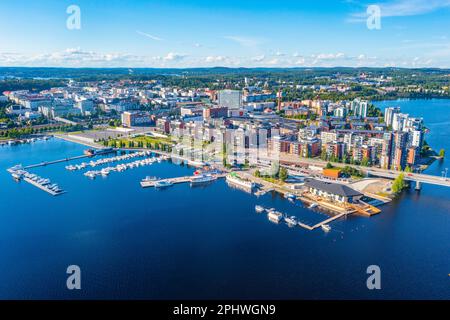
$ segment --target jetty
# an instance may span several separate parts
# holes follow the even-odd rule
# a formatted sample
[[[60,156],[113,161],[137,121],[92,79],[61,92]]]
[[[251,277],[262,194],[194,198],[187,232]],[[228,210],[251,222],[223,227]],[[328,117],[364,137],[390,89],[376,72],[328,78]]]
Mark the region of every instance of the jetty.
[[[192,176],[183,176],[185,177],[180,177],[164,179],[152,181],[141,181],[140,183],[143,188],[151,187],[155,187],[156,183],[160,183],[162,182],[172,184],[177,184],[189,182],[191,181]]]
[[[103,149],[98,150],[93,154],[85,154],[77,156],[69,157],[62,159],[49,161],[45,161],[37,164],[28,165],[23,167],[24,169],[28,169],[45,166],[64,162],[67,162],[80,159],[89,158],[94,157],[92,156],[102,155],[115,152],[117,151],[114,149],[106,148],[108,149],[102,150]]]
[[[25,177],[24,176],[23,180],[40,189],[52,195],[53,196],[57,196],[62,194],[66,192],[64,191],[62,191],[56,192],[47,187],[47,185],[43,185],[38,183],[38,182],[32,180],[32,179]]]
[[[159,183],[166,183],[172,185],[174,184],[189,183],[192,181],[193,176],[183,176],[181,177],[169,178],[165,179],[153,180],[142,180],[140,183],[142,188],[154,187]],[[225,174],[214,174],[213,176],[217,179],[225,177]]]
[[[48,165],[55,164],[63,162],[73,161],[74,160],[81,159],[89,157],[88,155],[79,155],[81,156],[68,157],[68,158],[50,161],[47,161],[36,164],[34,164],[22,167],[25,169],[30,169],[38,167],[46,166]]]

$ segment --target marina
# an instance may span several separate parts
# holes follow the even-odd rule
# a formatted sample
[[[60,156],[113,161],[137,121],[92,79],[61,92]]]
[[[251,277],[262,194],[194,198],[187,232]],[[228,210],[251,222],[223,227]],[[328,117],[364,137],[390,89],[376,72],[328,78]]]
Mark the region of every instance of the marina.
[[[7,170],[16,181],[19,182],[22,180],[27,182],[32,185],[54,196],[60,195],[66,192],[60,188],[57,184],[53,183],[47,178],[43,178],[35,174],[30,173],[22,168],[21,166],[17,166],[7,169]]]
[[[6,146],[4,145],[11,146],[12,146],[24,144],[29,144],[34,143],[40,141],[46,141],[50,139],[51,139],[52,136],[45,135],[43,136],[33,136],[28,138],[18,139],[12,139],[4,141],[0,141],[0,146]]]
[[[66,166],[66,170],[73,171],[81,170],[87,168],[85,167],[90,167],[92,168],[106,164],[128,160],[140,157],[146,157],[151,156],[152,152],[150,151],[139,151],[141,152],[136,152],[124,154],[124,155],[107,158],[97,159],[99,160],[93,161],[93,160],[89,162],[83,162],[80,164],[76,165],[72,165]],[[81,156],[78,158],[87,157],[91,157],[88,155],[84,155],[86,156]]]
[[[130,169],[138,168],[139,167],[151,165],[156,162],[160,162],[162,160],[159,158],[147,158],[145,159],[139,160],[128,163],[117,164],[116,166],[102,168],[101,170],[91,170],[84,173],[84,176],[88,177],[92,179],[93,179],[98,176],[106,177],[112,172],[121,172]]]

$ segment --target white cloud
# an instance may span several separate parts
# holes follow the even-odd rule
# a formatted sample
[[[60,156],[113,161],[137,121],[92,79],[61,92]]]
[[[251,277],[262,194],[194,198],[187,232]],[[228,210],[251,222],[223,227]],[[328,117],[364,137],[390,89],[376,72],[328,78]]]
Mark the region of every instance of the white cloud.
[[[168,61],[178,61],[183,59],[187,56],[183,54],[173,53],[175,52],[169,52],[163,59],[163,60]]]
[[[302,57],[297,60],[295,62],[296,65],[304,65],[306,60],[304,60],[306,59]]]
[[[280,59],[276,58],[275,58],[273,59],[272,59],[268,61],[267,62],[268,65],[279,65],[280,63]]]
[[[207,63],[218,62],[222,62],[226,60],[227,59],[223,56],[209,56],[205,58],[205,60]]]
[[[265,55],[260,55],[258,56],[253,57],[252,56],[251,61],[256,62],[260,62],[264,61],[265,57]]]
[[[137,55],[117,52],[103,52],[88,51],[77,48],[70,48],[52,53],[30,54],[24,54],[17,52],[0,52],[0,66],[24,66],[47,67],[131,67],[135,68],[144,67],[175,67],[179,68],[200,67],[207,67],[213,65],[218,65],[232,67],[262,67],[266,66],[277,67],[296,67],[300,66],[309,67],[333,67],[337,66],[360,67],[364,66],[373,67],[393,66],[412,67],[438,67],[449,68],[450,44],[446,44],[433,50],[424,51],[422,55],[409,56],[391,54],[389,58],[377,57],[362,53],[354,55],[339,53],[317,53],[306,56],[297,56],[287,55],[282,57],[278,56],[267,56],[263,55],[242,57],[234,56],[211,55],[207,56],[194,56],[171,52],[164,56]]]
[[[333,60],[343,58],[346,56],[342,53],[335,53],[337,54],[329,53],[321,53],[317,55],[313,55],[311,56],[317,60]]]

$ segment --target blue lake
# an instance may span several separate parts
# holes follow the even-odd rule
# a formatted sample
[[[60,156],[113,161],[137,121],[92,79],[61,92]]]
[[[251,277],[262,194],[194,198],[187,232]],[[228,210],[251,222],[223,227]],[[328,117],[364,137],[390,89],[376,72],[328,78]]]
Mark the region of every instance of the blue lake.
[[[269,222],[266,215],[254,213],[254,205],[259,204],[297,215],[303,222],[314,224],[326,216],[288,202],[277,195],[268,194],[260,198],[229,187],[223,180],[204,187],[191,188],[188,184],[174,186],[165,190],[143,189],[138,183],[144,176],[172,177],[192,174],[194,169],[166,162],[112,174],[108,177],[91,180],[83,176],[82,171],[70,172],[64,169],[66,162],[30,170],[59,184],[68,193],[54,197],[24,182],[15,183],[5,169],[19,163],[25,165],[82,154],[85,147],[56,139],[25,145],[0,147],[0,299],[129,298],[172,299],[226,298],[299,299],[303,298],[450,299],[450,190],[443,187],[425,185],[420,193],[410,190],[382,209],[382,213],[372,218],[355,216],[333,222],[331,232],[325,233],[320,229],[312,231]],[[431,132],[425,140],[436,149],[444,148],[450,153],[450,100],[416,100],[375,103],[381,107],[400,105],[404,112],[423,117]],[[66,290],[66,267],[73,264],[79,265],[82,272],[82,290]],[[366,267],[375,264],[381,267],[382,289],[373,291],[366,288]],[[449,160],[433,163],[427,173],[439,175],[449,164]]]

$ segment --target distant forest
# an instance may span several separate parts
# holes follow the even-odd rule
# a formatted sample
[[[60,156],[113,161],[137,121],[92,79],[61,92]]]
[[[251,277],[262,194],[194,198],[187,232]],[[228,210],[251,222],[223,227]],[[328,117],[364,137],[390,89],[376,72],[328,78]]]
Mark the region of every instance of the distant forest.
[[[223,67],[207,68],[172,69],[148,68],[54,68],[0,67],[0,91],[26,89],[38,91],[66,84],[69,79],[83,82],[105,80],[160,80],[164,85],[191,88],[208,87],[213,89],[230,88],[243,88],[245,76],[253,81],[265,82],[271,90],[287,86],[284,84],[299,85],[327,85],[335,83],[342,83],[342,77],[357,77],[363,73],[371,77],[393,77],[389,85],[396,86],[419,85],[426,89],[440,89],[449,85],[450,75],[450,69],[438,69],[432,68],[424,69],[384,68],[349,68],[345,67],[331,68],[227,68]],[[359,88],[354,84],[354,93],[374,95],[373,88]]]

